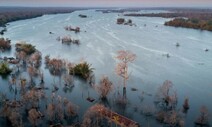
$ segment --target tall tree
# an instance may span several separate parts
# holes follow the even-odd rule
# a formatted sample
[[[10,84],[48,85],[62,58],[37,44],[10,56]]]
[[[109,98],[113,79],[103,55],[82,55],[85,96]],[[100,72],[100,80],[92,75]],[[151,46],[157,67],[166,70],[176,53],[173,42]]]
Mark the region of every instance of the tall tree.
[[[130,51],[126,50],[127,51],[123,50],[119,50],[121,51],[118,51],[118,54],[116,58],[120,61],[117,65],[116,68],[116,74],[123,78],[124,82],[124,88],[126,88],[126,82],[129,78],[128,68],[128,64],[133,62],[136,58],[136,55]]]

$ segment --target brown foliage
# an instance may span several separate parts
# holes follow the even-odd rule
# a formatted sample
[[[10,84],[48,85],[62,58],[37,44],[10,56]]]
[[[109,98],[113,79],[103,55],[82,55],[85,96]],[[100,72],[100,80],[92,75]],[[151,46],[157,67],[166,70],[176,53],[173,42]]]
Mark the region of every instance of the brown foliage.
[[[21,115],[16,111],[12,111],[9,117],[10,122],[11,122],[13,127],[22,127],[22,122]]]
[[[37,51],[31,55],[29,59],[30,62],[33,66],[38,67],[40,66],[42,57],[40,52]]]
[[[50,59],[49,56],[46,56],[45,59],[46,61],[45,62],[51,74],[56,75],[61,75],[63,71],[67,70],[66,69],[66,61],[61,59],[55,59],[57,58]]]
[[[200,114],[196,121],[194,122],[199,125],[204,126],[209,124],[208,121],[209,123],[208,119],[209,121],[209,113],[207,108],[205,107],[207,106],[202,106],[200,109]]]
[[[41,114],[35,109],[31,109],[30,111],[29,109],[28,116],[29,114],[28,118],[32,125],[35,126],[37,125],[38,121],[38,120],[41,116]]]
[[[2,38],[0,38],[0,50],[2,50],[2,51],[11,49],[11,40]]]
[[[177,95],[176,91],[175,91],[172,89],[173,85],[171,81],[167,80],[163,83],[163,85],[159,87],[156,95],[156,100],[157,98],[156,102],[157,101],[163,105],[165,109],[166,108],[171,108],[171,109],[175,108],[175,107],[177,103]]]
[[[107,78],[109,77],[103,77],[100,81],[98,86],[96,86],[97,93],[98,92],[101,96],[101,98],[106,98],[106,97],[112,90],[112,86],[113,86],[112,82]]]
[[[118,51],[118,54],[116,58],[122,62],[118,63],[115,70],[116,70],[116,74],[123,78],[124,80],[124,87],[126,87],[126,79],[127,81],[129,77],[128,70],[128,63],[133,62],[135,60],[136,56],[135,54],[130,51],[129,51],[122,50]]]

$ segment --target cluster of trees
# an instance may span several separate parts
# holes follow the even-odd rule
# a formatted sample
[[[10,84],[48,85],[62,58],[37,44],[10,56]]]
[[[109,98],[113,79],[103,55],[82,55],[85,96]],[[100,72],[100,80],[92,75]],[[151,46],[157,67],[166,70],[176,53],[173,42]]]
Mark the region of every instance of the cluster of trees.
[[[76,10],[82,9],[80,8],[52,8],[54,7],[50,8],[34,8],[18,7],[5,7],[0,9],[0,27],[3,26],[7,26],[5,25],[9,22],[20,20],[26,19],[33,18],[41,16],[45,14],[49,14],[66,13],[70,13]]]
[[[59,89],[55,83],[53,86],[53,90],[51,96],[47,96],[45,93],[45,89],[44,76],[40,69],[39,69],[42,58],[41,53],[32,45],[24,43],[20,43],[16,44],[17,51],[16,54],[20,65],[17,64],[18,71],[27,68],[27,72],[29,76],[29,79],[20,76],[20,73],[15,74],[11,75],[11,79],[10,84],[15,87],[15,90],[21,90],[15,93],[14,99],[10,100],[6,99],[3,101],[1,110],[3,115],[2,117],[6,118],[13,126],[24,126],[22,121],[26,116],[29,122],[34,126],[38,126],[42,124],[44,119],[41,118],[46,117],[44,118],[49,121],[49,125],[58,125],[63,126],[63,120],[69,121],[76,116],[79,108],[69,100],[58,95],[56,95],[56,89]],[[177,107],[178,100],[176,91],[173,89],[173,85],[171,81],[165,81],[158,89],[157,93],[155,97],[155,102],[157,110],[154,110],[154,108],[146,107],[141,108],[141,114],[155,119],[164,124],[174,127],[183,127],[185,124],[182,114],[183,112],[185,114],[189,108],[189,101],[187,97],[185,100],[183,106],[183,110],[179,110],[175,107]],[[57,76],[61,76],[64,81],[64,88],[71,88],[73,85],[73,79],[71,75],[76,75],[81,77],[85,79],[90,79],[93,69],[90,64],[86,62],[82,62],[78,64],[73,64],[63,59],[50,58],[50,56],[45,56],[45,62],[47,67],[52,75]],[[117,100],[115,104],[122,104],[127,105],[126,91],[127,81],[130,75],[128,72],[129,64],[135,61],[136,55],[130,51],[126,50],[122,50],[117,52],[117,56],[116,57],[118,61],[116,68],[116,74],[123,79],[123,97],[116,98],[114,95],[114,99]],[[114,86],[107,76],[103,76],[97,85],[93,85],[93,87],[97,92],[100,96],[101,102],[107,101],[107,97],[111,92],[114,88]],[[89,108],[85,114],[81,125],[82,127],[87,126],[101,125],[99,118],[98,108],[104,108],[103,105],[96,105]],[[200,125],[209,125],[209,120],[208,118],[209,114],[207,109],[204,105],[200,111],[200,115],[195,122],[195,124]],[[40,86],[36,85],[32,80],[37,77],[40,77]],[[9,66],[4,64],[3,67],[4,68]],[[3,70],[1,65],[0,67],[0,71]],[[17,96],[18,93],[20,93],[20,96]]]
[[[105,99],[107,99],[107,95],[113,90],[113,84],[109,79],[109,78],[105,76],[103,77],[102,78],[97,86],[95,86],[96,91],[100,94],[100,98],[104,100]]]
[[[2,71],[3,73],[12,72],[11,76],[10,74],[9,86],[14,92],[14,96],[9,98],[1,93],[0,94],[0,100],[1,102],[0,111],[2,115],[0,117],[4,119],[8,126],[21,127],[27,124],[31,123],[32,126],[40,126],[44,124],[46,120],[49,121],[48,125],[53,126],[58,124],[62,125],[62,122],[66,121],[70,121],[77,116],[78,107],[69,100],[60,96],[53,92],[51,96],[47,96],[45,91],[48,87],[45,87],[44,79],[44,75],[40,69],[40,66],[42,58],[42,54],[32,45],[26,43],[22,44],[18,43],[18,49],[16,52],[16,56],[19,62],[15,65],[13,65],[13,70],[10,70],[8,64],[4,63],[0,63],[0,75]],[[50,65],[57,69],[61,67],[61,61],[53,59],[48,61]],[[63,79],[66,85],[69,85],[72,81],[68,75],[64,75]],[[40,84],[36,84],[35,79],[40,78]],[[23,73],[27,73],[30,77],[23,77]],[[25,50],[29,48],[36,52],[31,52],[31,50]],[[55,87],[53,84],[53,88]]]
[[[131,26],[136,24],[133,24],[131,19],[128,19],[127,21],[123,18],[118,18],[117,20],[117,24],[121,25],[120,24],[126,25],[130,25]]]
[[[62,37],[59,37],[55,40],[60,41],[61,41],[62,44],[67,44],[68,45],[73,44],[80,45],[80,41],[78,39],[74,39],[70,36],[63,36],[65,37],[60,38]]]
[[[72,26],[66,26],[63,28],[67,31],[74,31],[76,33],[80,32],[80,27],[73,28]]]
[[[0,38],[0,51],[9,50],[11,49],[11,40],[2,38]]]
[[[28,44],[24,42],[19,42],[21,43],[16,43],[15,48],[16,46],[16,51],[19,52],[23,52],[27,55],[29,55],[33,54],[36,50],[35,46],[34,46],[30,44]]]
[[[89,16],[82,14],[77,15],[81,18],[87,18]]]
[[[174,126],[174,127],[178,126],[180,127],[184,127],[184,122],[183,118],[180,114],[180,112],[178,112],[176,108],[178,100],[176,91],[174,90],[173,89],[173,85],[171,81],[166,80],[163,84],[163,85],[159,87],[155,97],[155,102],[157,106],[159,109],[160,110],[156,112],[156,120],[157,120],[162,123],[169,124],[170,126]]]
[[[141,8],[130,8],[116,9],[112,9],[104,8],[106,9],[96,10],[97,12],[108,13],[118,13],[131,12],[137,12],[143,9]]]
[[[169,26],[180,27],[191,28],[205,30],[212,31],[212,20],[208,20],[196,19],[190,19],[180,18],[176,18],[170,21],[166,22],[165,21],[165,25]]]
[[[151,110],[151,112],[148,112],[148,115],[155,117],[156,120],[162,123],[167,124],[170,126],[175,127],[183,127],[185,126],[185,122],[184,117],[187,113],[190,107],[188,98],[185,98],[185,100],[182,106],[182,108],[178,109],[177,110],[178,99],[176,90],[173,89],[173,83],[170,81],[167,80],[159,87],[155,96],[155,101],[153,102],[157,105],[154,107],[158,108],[155,110]],[[200,114],[194,122],[196,125],[205,126],[209,126],[209,118],[208,120],[209,114],[207,108],[204,106],[203,105],[200,109]]]
[[[45,56],[45,62],[46,66],[49,70],[52,75],[61,75],[65,70],[66,72],[66,68],[67,62],[65,60],[61,59],[53,58],[51,60],[50,56]]]
[[[191,19],[193,18],[205,20],[210,20],[212,17],[212,12],[206,12],[196,11],[192,12],[183,11],[179,12],[174,12],[170,13],[172,12],[166,13],[147,13],[143,14],[139,13],[132,13],[124,14],[124,16],[142,17],[158,17],[169,18],[173,18],[182,17],[191,18]]]
[[[165,23],[165,25],[170,26],[179,27],[192,28],[196,29],[212,31],[212,11],[208,11],[200,10],[197,9],[197,10],[178,10],[174,12],[166,13],[146,13],[148,14],[132,13],[124,14],[124,16],[133,16],[138,17],[142,16],[147,17],[157,17],[170,18],[174,18],[174,19]]]

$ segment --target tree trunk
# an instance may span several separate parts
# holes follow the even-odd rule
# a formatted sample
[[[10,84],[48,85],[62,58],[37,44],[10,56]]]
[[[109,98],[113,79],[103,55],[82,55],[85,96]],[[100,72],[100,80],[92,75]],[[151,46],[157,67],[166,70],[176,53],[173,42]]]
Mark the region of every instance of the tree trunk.
[[[126,87],[123,87],[123,96],[125,100],[126,98]]]

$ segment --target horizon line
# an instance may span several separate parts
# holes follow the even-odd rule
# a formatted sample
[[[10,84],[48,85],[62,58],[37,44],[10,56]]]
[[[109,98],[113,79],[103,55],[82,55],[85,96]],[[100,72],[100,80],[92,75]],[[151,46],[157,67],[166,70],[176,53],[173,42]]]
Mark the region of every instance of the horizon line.
[[[0,5],[0,7],[15,7],[30,8],[197,8],[212,9],[212,7],[210,6],[28,6],[22,5],[24,6],[20,5],[22,6],[18,5]]]

